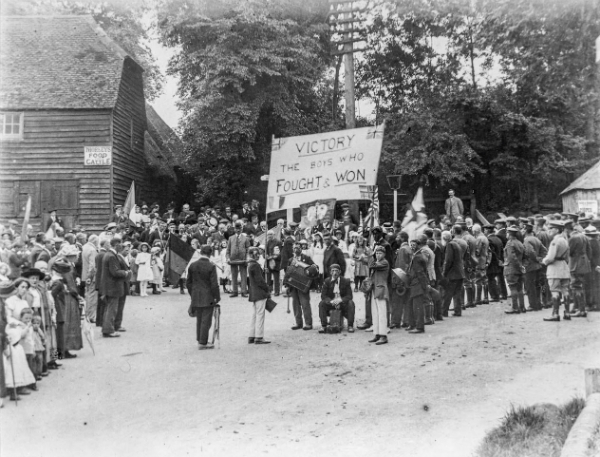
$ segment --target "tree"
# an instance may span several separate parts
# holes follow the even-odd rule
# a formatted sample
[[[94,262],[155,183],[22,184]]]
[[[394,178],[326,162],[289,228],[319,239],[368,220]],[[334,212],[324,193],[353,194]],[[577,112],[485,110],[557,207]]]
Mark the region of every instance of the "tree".
[[[189,168],[198,176],[198,196],[208,202],[225,201],[239,203],[244,197],[244,191],[263,174],[268,172],[272,135],[279,137],[312,133],[331,127],[331,78],[327,78],[327,71],[332,62],[328,52],[328,30],[325,23],[326,15],[318,6],[323,2],[307,2],[307,8],[299,8],[300,2],[255,0],[238,5],[236,1],[202,4],[178,0],[167,4],[159,13],[159,25],[163,43],[179,50],[170,63],[169,73],[178,75],[180,80],[178,91],[183,113],[182,128]]]

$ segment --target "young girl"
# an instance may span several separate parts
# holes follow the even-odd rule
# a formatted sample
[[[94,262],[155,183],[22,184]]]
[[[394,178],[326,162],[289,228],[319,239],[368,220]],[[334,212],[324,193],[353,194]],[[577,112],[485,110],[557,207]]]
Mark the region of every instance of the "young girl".
[[[18,324],[12,326],[9,324],[6,330],[7,339],[9,343],[3,352],[3,360],[6,386],[9,392],[11,400],[19,400],[18,394],[25,395],[32,393],[27,387],[35,385],[36,381],[34,376],[29,368],[23,347],[19,343],[27,330]]]
[[[23,328],[23,332],[20,343],[23,348],[29,368],[35,377],[35,349],[32,323],[33,317],[33,312],[30,308],[26,308],[21,311],[20,321],[21,323],[21,328]],[[37,388],[32,388],[32,390],[37,390]]]
[[[320,292],[322,287],[323,279],[323,270],[324,256],[325,248],[323,242],[323,237],[321,233],[315,233],[313,236],[313,255],[312,259],[315,264],[319,267],[319,276],[314,282],[317,288],[317,291]]]
[[[37,380],[41,380],[43,376],[47,375],[48,373],[43,371],[43,364],[46,348],[45,339],[45,335],[42,328],[42,316],[34,315],[32,320],[32,324],[34,347],[35,356],[34,357],[34,364],[32,372]]]
[[[227,260],[227,241],[223,240],[221,243],[221,248],[219,252],[221,259],[221,263],[223,270],[221,278],[221,284],[225,293],[231,293],[231,290],[228,289],[227,286],[230,282],[231,278],[231,268]]]
[[[367,245],[364,237],[358,235],[355,245],[354,251],[352,256],[355,262],[354,271],[355,292],[357,292],[366,276],[369,274],[369,263],[372,253],[370,249]]]
[[[154,278],[151,263],[151,257],[149,245],[146,243],[141,243],[139,247],[140,249],[135,261],[136,265],[138,265],[138,271],[137,278],[140,283],[140,297],[146,297],[148,296],[147,292],[148,282]]]
[[[139,282],[137,278],[138,271],[140,266],[136,263],[136,259],[138,254],[138,249],[131,249],[129,256],[129,261],[130,267],[132,274],[130,282],[131,286],[131,296],[136,296],[140,294],[138,292],[139,288]]]
[[[161,254],[161,247],[153,247],[151,250],[151,260],[150,262],[153,275],[153,279],[150,280],[150,283],[153,290],[152,294],[161,294],[162,278],[164,267],[160,254]]]

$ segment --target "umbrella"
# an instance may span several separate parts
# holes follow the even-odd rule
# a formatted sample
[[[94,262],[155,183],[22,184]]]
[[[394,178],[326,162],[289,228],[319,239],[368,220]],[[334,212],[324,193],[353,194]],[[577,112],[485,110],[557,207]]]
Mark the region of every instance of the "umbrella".
[[[87,340],[91,348],[94,355],[95,355],[94,343],[93,342],[94,340],[93,329],[92,325],[87,316],[86,316],[84,320],[82,322],[82,332],[85,337]]]

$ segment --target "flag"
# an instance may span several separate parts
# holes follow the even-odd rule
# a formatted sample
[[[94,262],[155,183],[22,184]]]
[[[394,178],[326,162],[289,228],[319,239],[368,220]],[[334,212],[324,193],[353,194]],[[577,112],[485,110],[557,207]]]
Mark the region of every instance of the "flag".
[[[123,206],[123,214],[128,216],[131,222],[133,220],[131,216],[133,211],[134,211],[136,198],[135,191],[135,183],[133,180],[132,182],[126,198],[125,202]]]
[[[364,225],[363,220],[362,212],[359,212],[359,224],[357,232],[358,232],[358,235],[363,236]]]
[[[27,236],[27,227],[29,223],[31,212],[32,201],[31,196],[28,196],[28,199],[26,204],[23,224],[22,228],[21,237],[22,242],[26,243],[28,239]]]
[[[419,188],[409,208],[408,208],[402,223],[403,230],[409,235],[409,240],[415,239],[418,235],[422,234],[426,226],[427,216],[424,210],[425,208],[423,192],[423,188],[419,186]]]
[[[171,284],[177,284],[181,276],[185,270],[190,260],[193,256],[195,251],[192,247],[178,237],[173,235],[169,236],[165,265],[167,272],[167,276]]]
[[[378,186],[372,186],[373,188],[371,198],[371,203],[369,207],[367,215],[364,221],[365,225],[371,228],[379,226],[379,207],[378,190]]]

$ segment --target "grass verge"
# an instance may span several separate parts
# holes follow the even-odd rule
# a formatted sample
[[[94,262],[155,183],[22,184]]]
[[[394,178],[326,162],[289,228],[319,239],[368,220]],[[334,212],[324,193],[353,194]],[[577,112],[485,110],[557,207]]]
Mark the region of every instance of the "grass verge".
[[[540,404],[524,407],[511,407],[501,422],[500,426],[490,431],[486,436],[477,451],[476,457],[559,457],[563,445],[573,424],[585,405],[585,401],[581,398],[575,398],[560,407],[550,404]]]

